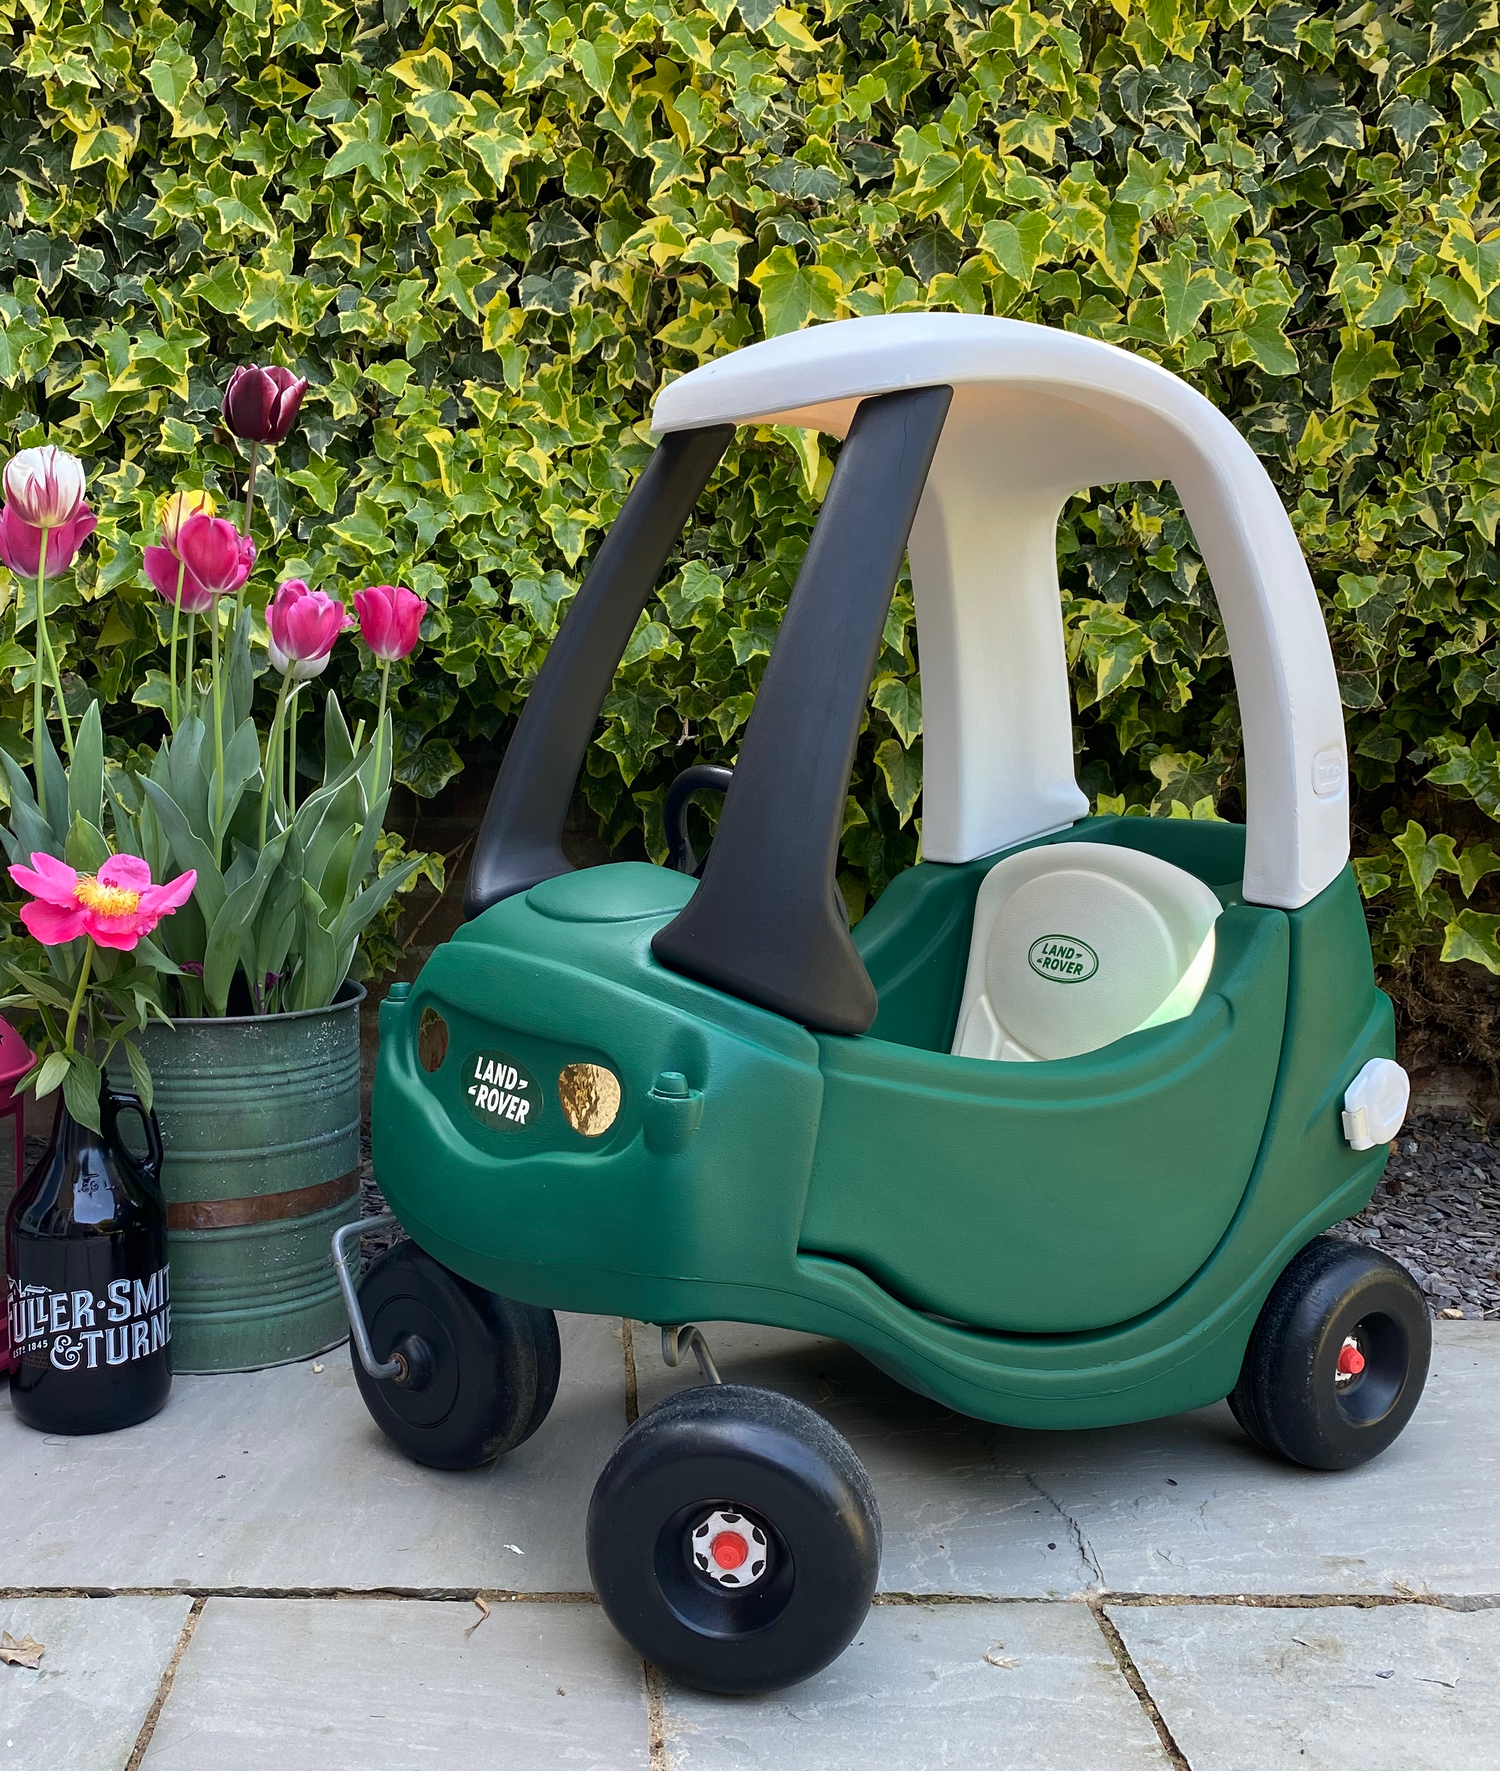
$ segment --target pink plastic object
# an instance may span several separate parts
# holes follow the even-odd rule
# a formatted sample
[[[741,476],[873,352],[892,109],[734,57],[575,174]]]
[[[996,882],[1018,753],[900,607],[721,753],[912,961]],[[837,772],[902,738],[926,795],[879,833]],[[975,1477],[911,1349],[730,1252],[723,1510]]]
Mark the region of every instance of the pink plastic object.
[[[0,1017],[0,1118],[10,1115],[14,1120],[15,1184],[18,1190],[24,1177],[24,1097],[16,1093],[15,1084],[32,1068],[34,1057],[22,1038],[4,1019]],[[0,1323],[0,1376],[7,1376],[12,1367],[8,1314]]]

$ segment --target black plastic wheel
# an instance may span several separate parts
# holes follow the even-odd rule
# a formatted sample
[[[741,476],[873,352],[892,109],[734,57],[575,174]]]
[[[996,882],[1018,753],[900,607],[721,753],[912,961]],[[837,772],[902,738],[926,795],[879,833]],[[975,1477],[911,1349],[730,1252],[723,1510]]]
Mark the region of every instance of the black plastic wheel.
[[[625,1435],[597,1481],[587,1519],[587,1551],[594,1586],[609,1620],[644,1658],[687,1685],[715,1693],[743,1694],[779,1689],[819,1672],[844,1650],[865,1618],[877,1581],[881,1548],[880,1516],[867,1473],[846,1440],[811,1409],[771,1391],[726,1384],[685,1390],[649,1411]]]
[[[464,1280],[407,1240],[382,1253],[359,1285],[358,1297],[376,1358],[383,1363],[399,1353],[408,1368],[405,1379],[376,1380],[367,1374],[351,1344],[355,1378],[372,1417],[388,1437],[414,1461],[439,1469],[466,1469],[486,1465],[523,1442],[543,1423],[555,1397],[560,1374],[559,1338],[554,1312],[504,1298]]]
[[[1431,1326],[1425,1296],[1407,1271],[1390,1257],[1355,1243],[1321,1235],[1302,1250],[1286,1268],[1264,1304],[1251,1335],[1237,1385],[1227,1400],[1242,1429],[1264,1448],[1312,1469],[1337,1470],[1352,1468],[1383,1452],[1403,1430],[1421,1397],[1430,1358]]]

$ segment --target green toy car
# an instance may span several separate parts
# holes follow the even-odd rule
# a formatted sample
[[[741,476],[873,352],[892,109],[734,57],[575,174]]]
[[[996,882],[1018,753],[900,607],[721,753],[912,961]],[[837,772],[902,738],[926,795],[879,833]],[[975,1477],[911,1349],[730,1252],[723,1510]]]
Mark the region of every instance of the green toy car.
[[[377,1179],[409,1239],[378,1259],[351,1300],[357,1378],[376,1421],[414,1459],[448,1469],[493,1460],[540,1427],[558,1385],[557,1308],[661,1324],[668,1358],[692,1347],[708,1380],[643,1415],[600,1475],[587,1524],[590,1565],[604,1609],[637,1651],[685,1682],[715,1691],[763,1691],[810,1675],[842,1651],[863,1619],[878,1576],[880,1524],[869,1481],[850,1447],[812,1411],[767,1391],[720,1383],[695,1320],[732,1319],[840,1338],[911,1388],[974,1417],[1035,1429],[1133,1422],[1228,1400],[1259,1445],[1311,1468],[1346,1469],[1383,1450],[1411,1417],[1425,1378],[1431,1330],[1422,1293],[1394,1261],[1322,1233],[1370,1199],[1408,1100],[1351,870],[1345,741],[1330,649],[1307,568],[1274,487],[1235,428],[1187,385],[1155,365],[1078,335],[990,318],[908,314],[830,324],[733,352],[670,385],[654,407],[660,443],[600,550],[525,705],[477,841],[462,930],[384,1003],[372,1132]],[[844,442],[733,771],[689,770],[667,802],[677,868],[625,863],[573,871],[559,844],[579,769],[618,660],[734,425],[813,425]],[[1166,478],[1175,482],[1214,584],[1236,672],[1247,772],[1248,823],[1092,816],[1076,782],[1054,539],[1063,503],[1084,486]],[[834,878],[848,782],[890,598],[909,550],[926,710],[923,854],[851,932]],[[702,869],[685,848],[684,805],[694,790],[728,785]]]

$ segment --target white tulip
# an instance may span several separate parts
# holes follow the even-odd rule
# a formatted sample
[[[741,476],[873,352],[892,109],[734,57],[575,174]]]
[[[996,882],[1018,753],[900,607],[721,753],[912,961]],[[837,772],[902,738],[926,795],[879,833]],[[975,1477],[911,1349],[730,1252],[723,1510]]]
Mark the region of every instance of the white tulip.
[[[34,527],[52,529],[73,521],[85,497],[85,475],[82,463],[74,456],[52,445],[20,451],[5,467],[3,476],[4,496],[20,520]]]
[[[293,659],[281,650],[274,638],[268,636],[268,653],[273,667],[283,676],[290,674],[293,682],[307,681],[322,675],[327,668],[331,655],[331,650],[315,658]]]

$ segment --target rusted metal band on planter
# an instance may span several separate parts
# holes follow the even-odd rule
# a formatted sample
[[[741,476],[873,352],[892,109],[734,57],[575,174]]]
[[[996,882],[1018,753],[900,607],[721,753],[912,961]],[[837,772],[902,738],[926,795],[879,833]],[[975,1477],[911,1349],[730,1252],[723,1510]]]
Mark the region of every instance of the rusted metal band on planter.
[[[170,1231],[196,1231],[246,1227],[310,1216],[356,1199],[358,1192],[358,1170],[353,1170],[325,1183],[287,1191],[225,1200],[168,1203],[167,1224]]]

